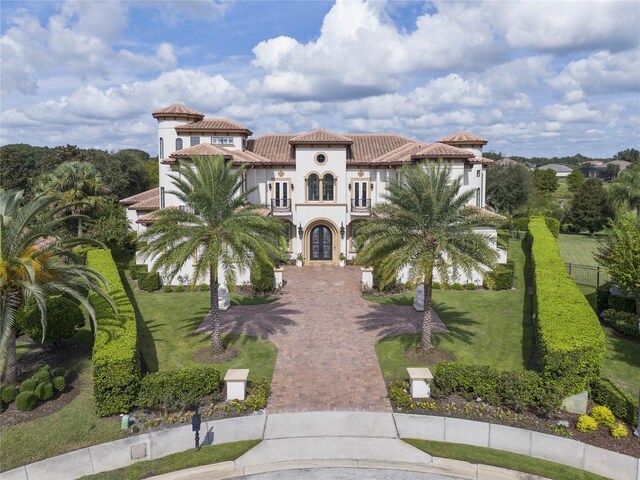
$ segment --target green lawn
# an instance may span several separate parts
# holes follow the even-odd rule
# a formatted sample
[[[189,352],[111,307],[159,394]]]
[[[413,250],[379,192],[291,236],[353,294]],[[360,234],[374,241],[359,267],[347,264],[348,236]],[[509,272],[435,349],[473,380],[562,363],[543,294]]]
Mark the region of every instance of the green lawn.
[[[135,480],[200,466],[234,460],[258,444],[260,440],[248,440],[236,442],[202,447],[200,451],[191,450],[174,454],[155,460],[140,462],[125,468],[82,477],[81,480]]]
[[[529,305],[525,298],[524,277],[524,266],[525,256],[519,241],[512,240],[510,246],[510,258],[515,261],[516,275],[514,284],[515,290],[503,291],[489,291],[481,290],[473,291],[435,290],[433,296],[435,309],[450,330],[448,334],[433,334],[433,342],[437,347],[452,353],[456,356],[457,360],[470,363],[490,365],[497,368],[519,370],[528,367],[533,350],[534,336],[533,326],[529,313]],[[406,377],[406,367],[413,366],[403,355],[409,347],[418,345],[418,336],[412,333],[383,339],[375,346],[385,380]],[[379,303],[410,305],[413,300],[413,293],[393,297],[364,297]]]
[[[407,443],[433,456],[454,459],[474,463],[496,466],[544,477],[555,480],[606,480],[606,478],[586,471],[555,463],[518,454],[481,447],[432,441],[412,439],[402,439]]]
[[[577,264],[597,266],[598,264],[594,258],[594,254],[596,250],[598,235],[593,236],[586,234],[560,234],[558,238],[558,242],[561,258],[567,263],[573,263]]]

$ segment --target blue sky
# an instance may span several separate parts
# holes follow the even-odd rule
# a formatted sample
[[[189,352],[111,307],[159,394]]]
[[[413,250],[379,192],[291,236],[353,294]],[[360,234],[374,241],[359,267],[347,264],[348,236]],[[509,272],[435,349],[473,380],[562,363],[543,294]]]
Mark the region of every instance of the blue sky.
[[[225,117],[247,125],[257,135],[274,132],[301,132],[320,127],[339,132],[396,132],[428,142],[462,128],[488,138],[488,148],[508,155],[545,156],[581,154],[607,157],[623,149],[640,145],[640,2],[502,2],[418,2],[348,1],[328,2],[110,1],[26,2],[0,2],[1,103],[0,143],[68,144],[109,149],[141,148],[155,155],[155,122],[149,112],[178,101],[214,117]]]

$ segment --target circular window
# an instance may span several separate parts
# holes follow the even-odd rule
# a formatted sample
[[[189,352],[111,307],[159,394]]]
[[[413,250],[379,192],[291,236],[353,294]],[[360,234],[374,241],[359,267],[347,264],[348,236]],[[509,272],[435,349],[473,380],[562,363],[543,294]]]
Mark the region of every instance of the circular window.
[[[316,163],[320,164],[321,165],[325,163],[326,161],[326,155],[323,153],[318,153],[315,158]]]

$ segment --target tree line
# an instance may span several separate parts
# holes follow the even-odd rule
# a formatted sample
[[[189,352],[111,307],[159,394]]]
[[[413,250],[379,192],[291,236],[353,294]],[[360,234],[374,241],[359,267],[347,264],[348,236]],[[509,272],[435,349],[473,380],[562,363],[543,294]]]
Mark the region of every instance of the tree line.
[[[536,156],[532,157],[514,156],[505,155],[501,152],[490,151],[483,153],[483,156],[495,160],[499,160],[507,156],[512,159],[521,163],[526,162],[534,164],[538,167],[550,164],[561,164],[571,166],[579,166],[588,161],[599,161],[622,160],[627,161],[631,163],[640,162],[640,151],[634,148],[628,148],[618,152],[611,157],[604,158],[588,157],[578,153],[572,156],[552,157],[540,157]]]

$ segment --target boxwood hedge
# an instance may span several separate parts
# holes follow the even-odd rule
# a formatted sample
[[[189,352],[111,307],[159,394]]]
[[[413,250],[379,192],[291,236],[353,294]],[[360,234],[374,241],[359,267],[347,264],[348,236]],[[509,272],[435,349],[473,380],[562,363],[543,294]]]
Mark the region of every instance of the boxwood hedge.
[[[592,400],[601,405],[608,407],[616,417],[621,419],[633,426],[637,425],[638,419],[638,405],[637,401],[623,390],[615,383],[611,379],[597,378],[592,381],[590,385],[590,392]]]
[[[126,294],[110,250],[91,250],[87,256],[87,265],[102,274],[109,284],[109,294],[118,309],[116,313],[101,296],[91,292],[89,299],[97,314],[97,327],[93,351],[93,374],[95,405],[98,417],[128,412],[135,403],[138,394],[141,372],[137,341],[137,328],[134,310]]]
[[[560,257],[557,244],[543,217],[532,217],[529,223],[529,238],[531,261],[533,268],[536,297],[536,331],[541,371],[547,379],[558,381],[569,395],[585,390],[590,381],[599,377],[604,362],[605,342],[604,335],[596,315],[584,296],[566,272],[564,264]]]

